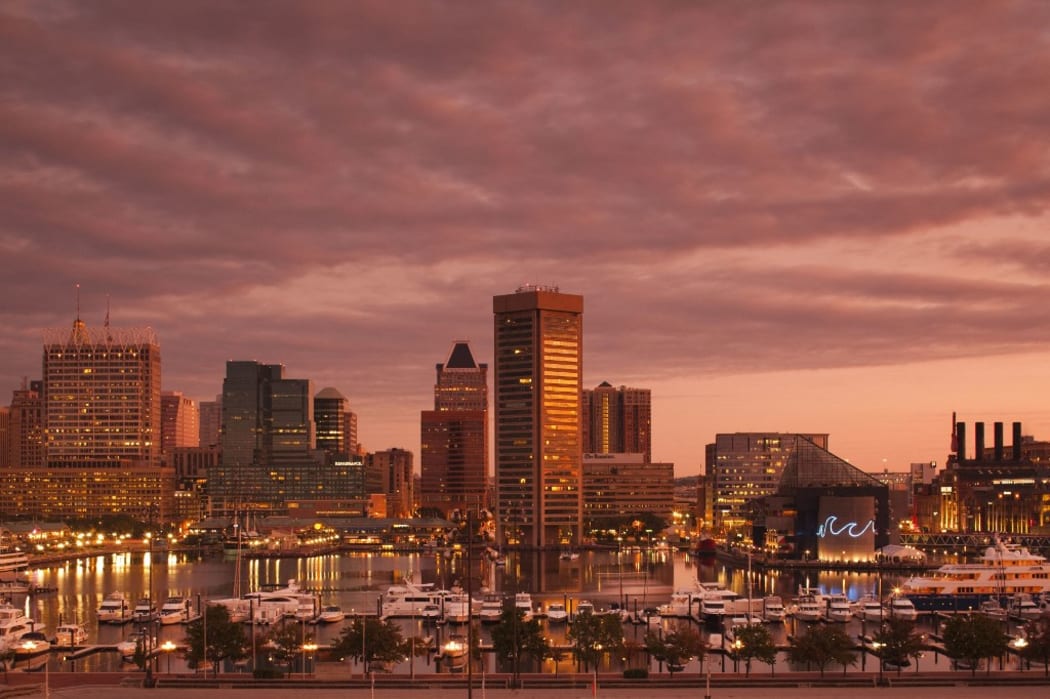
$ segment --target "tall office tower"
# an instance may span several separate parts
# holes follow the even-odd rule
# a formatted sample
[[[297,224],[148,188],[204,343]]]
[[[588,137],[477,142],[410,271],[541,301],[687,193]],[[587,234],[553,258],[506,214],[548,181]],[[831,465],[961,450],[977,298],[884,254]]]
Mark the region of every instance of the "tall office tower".
[[[476,363],[467,341],[458,341],[453,344],[445,364],[436,364],[437,379],[434,388],[434,410],[421,412],[421,456],[420,507],[439,509],[445,515],[457,509],[461,513],[484,508],[488,472],[487,365]]]
[[[316,427],[316,440],[317,448],[331,455],[340,455],[344,457],[354,452],[353,436],[349,432],[349,402],[336,388],[328,387],[323,389],[314,396],[314,419]]]
[[[11,411],[9,406],[0,406],[0,469],[5,469],[9,467],[11,456],[11,450],[10,416]]]
[[[45,464],[51,469],[79,467],[124,468],[130,466],[158,466],[160,462],[160,409],[161,361],[159,344],[152,329],[89,328],[77,317],[72,330],[45,330],[43,362],[43,405],[45,432]]]
[[[625,453],[643,454],[645,463],[651,462],[651,390],[622,387],[615,388],[606,381],[592,390],[584,390],[582,394],[582,421],[584,452],[591,454]]]
[[[215,446],[219,445],[221,440],[222,408],[222,398],[221,394],[213,401],[200,401],[199,406],[199,444],[204,447]]]
[[[796,436],[801,436],[823,450],[827,450],[828,434],[764,433],[729,433],[716,435],[715,442],[706,446],[706,512],[712,517],[714,529],[727,531],[744,527],[749,522],[748,503],[757,498],[774,494],[777,490],[785,467],[797,444]]]
[[[229,361],[223,385],[222,453],[220,463],[208,471],[207,491],[213,516],[229,516],[248,508],[279,513],[286,512],[290,501],[326,500],[347,497],[350,480],[345,471],[325,468],[322,455],[316,449],[312,391],[310,380],[285,378],[282,365],[265,365],[252,361]]]
[[[179,392],[173,391],[161,391],[161,450],[166,457],[171,455],[176,447],[199,447],[200,430],[199,423],[199,412],[196,402]]]
[[[495,360],[495,470],[497,509],[497,533],[501,541],[539,548],[578,543],[582,533],[582,451],[580,415],[582,368],[583,296],[560,293],[556,287],[525,286],[510,294],[493,297]]]
[[[387,450],[370,453],[365,456],[366,488],[370,493],[377,493],[384,496],[386,513],[372,513],[381,516],[400,518],[413,516],[414,495],[413,490],[413,461],[411,452],[396,447]]]
[[[10,440],[8,465],[12,468],[42,468],[44,463],[44,431],[42,394],[43,390],[43,381],[33,381],[13,393],[9,422]]]

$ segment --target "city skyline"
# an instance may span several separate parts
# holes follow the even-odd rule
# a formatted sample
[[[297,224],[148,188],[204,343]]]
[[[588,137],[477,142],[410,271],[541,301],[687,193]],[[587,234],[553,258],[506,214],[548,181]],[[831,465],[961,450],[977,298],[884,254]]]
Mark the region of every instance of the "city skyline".
[[[0,8],[3,115],[0,121],[0,322],[0,405],[26,380],[41,379],[41,339],[46,329],[72,327],[79,282],[81,315],[89,327],[153,327],[163,351],[162,388],[205,402],[220,394],[226,360],[272,362],[348,397],[366,450],[402,447],[419,455],[419,413],[432,403],[433,363],[455,337],[470,341],[479,362],[492,364],[491,298],[526,284],[554,285],[587,301],[583,388],[608,383],[652,390],[652,460],[673,463],[679,477],[702,472],[705,445],[721,432],[829,433],[829,450],[865,470],[906,470],[909,463],[947,459],[952,420],[1023,422],[1025,435],[1050,436],[1050,412],[1041,396],[1050,382],[1050,289],[1046,281],[1050,157],[1044,145],[1050,110],[1043,88],[1050,80],[1049,5],[1039,2],[836,3],[764,2],[760,9],[734,3],[335,3],[230,5],[219,3],[14,3]]]

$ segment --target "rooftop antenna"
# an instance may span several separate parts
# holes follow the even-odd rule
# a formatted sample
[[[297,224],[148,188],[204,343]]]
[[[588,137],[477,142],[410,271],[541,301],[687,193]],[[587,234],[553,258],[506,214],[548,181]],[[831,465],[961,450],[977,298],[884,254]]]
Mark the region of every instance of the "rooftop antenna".
[[[104,326],[106,330],[107,337],[107,341],[112,341],[112,336],[110,332],[110,296],[111,295],[107,294],[107,306],[106,313],[104,321]]]
[[[80,317],[80,286],[78,282],[75,285],[76,294],[75,299],[75,306],[76,316],[75,321],[79,323]]]

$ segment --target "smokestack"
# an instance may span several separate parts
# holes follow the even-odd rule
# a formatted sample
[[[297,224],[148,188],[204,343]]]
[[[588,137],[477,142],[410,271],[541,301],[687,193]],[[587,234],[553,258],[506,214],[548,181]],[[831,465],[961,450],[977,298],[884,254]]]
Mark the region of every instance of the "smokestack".
[[[1022,444],[1021,422],[1012,422],[1013,440],[1013,461],[1018,462],[1022,461],[1021,442]]]
[[[994,459],[997,463],[1003,461],[1003,451],[1004,447],[1003,440],[1003,422],[993,422],[994,440]]]
[[[975,422],[975,452],[974,461],[982,461],[984,456],[985,441],[984,438],[984,422]]]
[[[966,422],[958,422],[956,426],[957,440],[958,449],[957,456],[957,460],[961,463],[966,461]]]

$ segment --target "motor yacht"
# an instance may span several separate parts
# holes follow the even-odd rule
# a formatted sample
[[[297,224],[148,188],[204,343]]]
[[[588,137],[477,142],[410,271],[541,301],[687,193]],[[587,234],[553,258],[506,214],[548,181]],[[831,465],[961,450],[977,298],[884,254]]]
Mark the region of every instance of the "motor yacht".
[[[853,612],[849,600],[845,595],[832,595],[827,598],[827,606],[825,612],[826,619],[830,622],[844,623],[853,618]]]
[[[188,618],[189,614],[189,601],[181,597],[169,597],[161,607],[159,614],[159,620],[162,625],[171,625],[185,622]]]
[[[157,619],[157,610],[149,597],[138,600],[134,608],[132,614],[132,620],[136,623],[147,623]]]
[[[801,596],[796,599],[793,615],[796,620],[810,623],[822,620],[824,616],[824,610],[816,596],[807,594]]]
[[[524,621],[530,621],[533,617],[533,608],[531,594],[527,592],[519,592],[515,594],[514,603],[514,608],[522,612]]]
[[[122,624],[131,620],[130,610],[126,599],[122,592],[113,592],[106,596],[96,611],[98,623]]]
[[[762,616],[765,621],[773,623],[779,623],[785,621],[786,612],[781,597],[773,595],[763,598],[762,603]]]
[[[894,619],[899,619],[911,621],[915,621],[918,617],[918,613],[915,606],[909,598],[901,596],[894,596],[890,602],[888,612],[889,618]]]
[[[345,613],[340,606],[333,605],[328,605],[323,608],[317,619],[320,623],[337,623],[345,620]]]
[[[885,618],[886,612],[881,602],[873,596],[869,596],[861,599],[853,614],[859,619],[866,622],[881,622]]]
[[[558,602],[550,602],[547,607],[547,617],[548,623],[552,624],[563,623],[567,621],[568,616],[565,604]]]
[[[482,623],[495,623],[500,621],[503,610],[503,602],[501,598],[497,597],[486,597],[482,602],[479,616]]]
[[[87,641],[87,632],[83,625],[74,623],[65,623],[56,627],[55,634],[52,644],[57,647],[73,648],[84,645]]]

